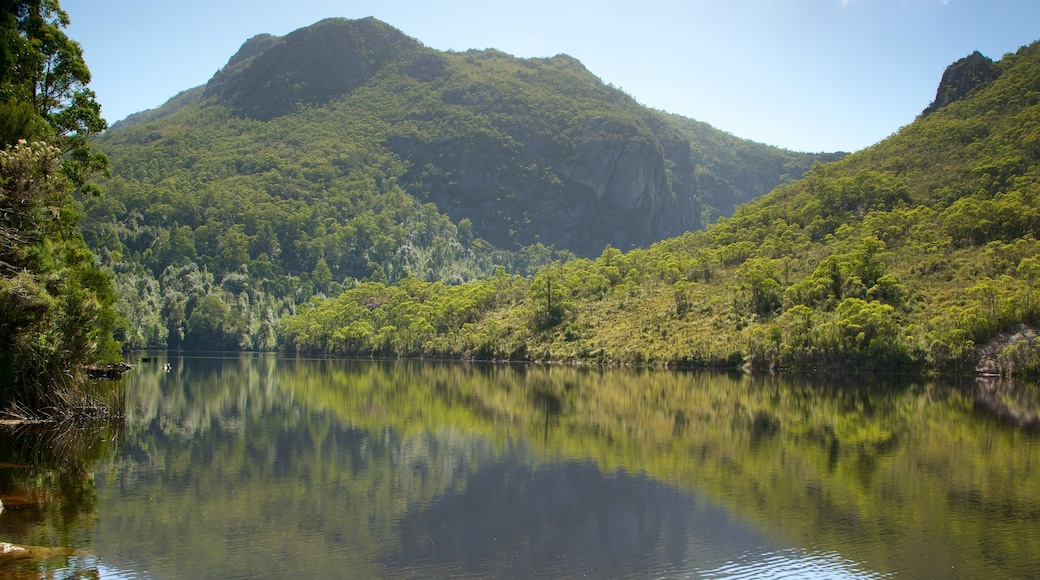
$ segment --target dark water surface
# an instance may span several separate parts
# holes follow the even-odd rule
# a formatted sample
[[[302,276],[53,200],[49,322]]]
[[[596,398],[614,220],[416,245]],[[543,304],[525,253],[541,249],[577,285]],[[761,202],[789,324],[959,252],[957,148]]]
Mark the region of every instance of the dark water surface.
[[[636,578],[1030,578],[1040,570],[1040,435],[993,418],[975,388],[923,382],[864,383],[862,379],[833,380],[654,370],[283,359],[265,355],[224,358],[169,358],[174,370],[163,372],[163,355],[124,377],[128,418],[123,430],[36,445],[59,453],[56,459],[0,459],[0,541],[37,547],[33,555],[16,561],[0,555],[0,577],[241,578],[631,577]],[[1006,394],[1000,402],[1013,408],[1024,403]],[[1036,386],[1018,386],[1018,393],[1035,394]]]

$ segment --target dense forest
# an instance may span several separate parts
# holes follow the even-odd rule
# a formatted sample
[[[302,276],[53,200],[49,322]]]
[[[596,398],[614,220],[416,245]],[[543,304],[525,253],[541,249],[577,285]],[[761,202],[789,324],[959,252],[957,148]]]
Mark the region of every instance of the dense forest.
[[[366,282],[330,299],[312,301],[282,323],[278,339],[289,352],[697,365],[751,365],[762,368],[824,368],[966,372],[1037,373],[1040,357],[1036,326],[1040,321],[1040,198],[1040,44],[1033,44],[990,64],[992,75],[959,90],[961,97],[931,108],[890,138],[834,163],[816,164],[802,179],[782,185],[707,229],[626,252],[608,246],[598,257],[554,262],[529,277],[511,276],[502,269],[494,277],[455,286],[409,278],[394,285]]]
[[[263,35],[249,40],[206,85],[185,91],[157,110],[140,113],[116,124],[94,143],[111,158],[112,177],[104,183],[105,196],[84,200],[83,232],[114,275],[123,322],[117,338],[129,347],[262,350],[276,348],[278,322],[312,296],[331,297],[364,282],[391,284],[409,278],[451,286],[492,277],[498,268],[527,278],[551,262],[598,255],[608,245],[628,250],[697,228],[808,170],[814,162],[842,157],[796,153],[742,140],[698,122],[647,109],[616,88],[605,84],[572,58],[519,59],[494,50],[448,53],[431,50],[380,21],[331,19],[279,38]]]
[[[852,155],[798,154],[740,140],[695,121],[647,109],[565,56],[522,60],[492,50],[442,54],[378,21],[332,19],[284,36],[251,38],[206,85],[183,92],[158,109],[134,115],[88,143],[87,138],[105,128],[94,102],[95,124],[77,131],[49,129],[83,151],[63,157],[60,203],[54,228],[80,265],[76,276],[50,276],[93,293],[67,288],[80,304],[94,304],[76,355],[112,353],[107,328],[123,346],[224,350],[280,350],[311,354],[688,365],[1035,373],[1038,369],[1037,323],[1040,311],[1037,185],[1040,113],[1040,48],[1033,44],[995,62],[976,53],[949,67],[932,106],[890,138]],[[88,176],[109,170],[104,195],[93,195]],[[317,58],[315,48],[332,42],[341,50]],[[99,256],[97,266],[72,225]]]
[[[107,172],[107,157],[93,151],[88,138],[108,128],[89,85],[90,75],[79,45],[62,32],[69,19],[54,0],[4,2],[0,17],[0,133],[3,149],[0,153],[0,404],[15,401],[29,410],[67,408],[62,402],[79,404],[79,368],[85,363],[119,357],[119,346],[111,337],[118,317],[113,307],[116,299],[109,274],[100,268],[77,228],[76,199],[97,195],[97,186],[90,180]]]

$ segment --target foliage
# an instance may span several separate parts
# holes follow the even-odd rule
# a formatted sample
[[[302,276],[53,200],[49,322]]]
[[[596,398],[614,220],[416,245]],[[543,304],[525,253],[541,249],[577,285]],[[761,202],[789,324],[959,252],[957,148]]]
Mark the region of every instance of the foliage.
[[[110,337],[115,318],[112,304],[115,299],[109,277],[98,269],[92,255],[75,229],[76,213],[71,211],[70,183],[59,171],[61,164],[61,150],[44,143],[23,142],[0,152],[0,320],[0,382],[3,386],[0,399],[16,398],[32,408],[43,393],[40,387],[64,379],[74,366],[96,357],[113,357],[117,348]]]
[[[226,293],[205,291],[251,320],[233,328],[222,344],[263,348],[250,329],[261,319],[277,320],[314,296],[332,297],[365,282],[392,284],[411,277],[451,285],[491,277],[500,266],[513,275],[534,276],[538,268],[576,256],[597,256],[607,244],[627,249],[699,226],[739,202],[764,193],[786,173],[796,177],[822,156],[790,152],[741,140],[709,127],[648,109],[602,82],[570,56],[522,60],[496,51],[436,52],[373,20],[347,21],[332,19],[283,37],[251,39],[207,85],[188,91],[156,110],[118,123],[94,143],[113,160],[105,197],[83,199],[83,234],[115,276],[125,327],[120,331],[129,347],[194,347],[183,326],[198,303],[177,298],[166,288],[166,271],[192,265],[217,281],[241,275],[251,301],[236,305]],[[280,77],[265,85],[246,72],[278,53],[364,62],[347,87],[324,83],[308,66],[296,71],[297,87],[284,86]],[[333,56],[306,41],[332,30],[346,38],[343,50]],[[645,189],[653,200],[638,206],[633,193]],[[702,213],[703,200],[710,196],[720,208]]]
[[[72,381],[78,365],[94,360],[107,360],[117,355],[118,347],[111,337],[116,315],[112,307],[115,297],[109,276],[100,269],[77,228],[79,215],[74,206],[74,191],[95,191],[88,179],[105,168],[106,157],[92,153],[86,138],[106,127],[92,93],[84,87],[90,78],[78,46],[60,31],[69,21],[54,0],[38,2],[6,2],[0,12],[0,58],[6,62],[0,77],[0,103],[4,149],[0,153],[0,403],[14,400],[31,409],[41,406],[51,390]]]
[[[494,304],[477,318],[426,339],[427,348],[408,351],[413,355],[488,358],[575,360],[635,363],[894,370],[972,371],[983,362],[1001,372],[1036,373],[1034,343],[1023,339],[993,355],[985,346],[1020,327],[1040,325],[1039,267],[1040,149],[1027,127],[1040,127],[1040,45],[1034,44],[1004,58],[1002,75],[987,86],[916,121],[888,139],[834,163],[815,165],[802,180],[786,183],[703,232],[691,233],[626,253],[608,247],[599,258],[546,266],[528,282],[514,286],[514,300]],[[336,332],[331,316],[314,317],[318,307],[287,322],[294,328],[309,319],[312,335]]]
[[[3,62],[3,71],[0,75],[0,110],[5,114],[0,130],[4,145],[13,145],[21,139],[47,139],[67,154],[61,169],[75,188],[97,193],[96,186],[89,182],[94,175],[105,172],[108,161],[104,154],[93,154],[88,138],[108,128],[94,94],[87,86],[91,78],[78,43],[68,38],[62,30],[69,25],[69,19],[56,0],[14,0],[4,3],[0,18],[0,58]]]

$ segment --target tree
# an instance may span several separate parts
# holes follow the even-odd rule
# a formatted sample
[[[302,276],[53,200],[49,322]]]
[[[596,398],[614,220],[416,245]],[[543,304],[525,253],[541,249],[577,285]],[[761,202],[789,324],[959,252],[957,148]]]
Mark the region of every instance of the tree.
[[[241,315],[233,310],[217,296],[207,295],[201,299],[187,320],[184,342],[193,350],[238,350],[241,337],[242,325]]]
[[[564,319],[568,305],[565,300],[566,290],[558,280],[559,276],[558,272],[553,272],[559,267],[554,265],[540,270],[532,282],[530,294],[534,310],[532,320],[533,329],[537,331],[545,330],[559,325]]]
[[[0,101],[5,120],[0,126],[5,145],[14,145],[20,139],[32,140],[45,139],[57,146],[67,155],[61,167],[75,189],[98,193],[97,187],[88,181],[95,175],[107,171],[108,161],[106,155],[92,153],[88,140],[91,135],[104,131],[107,127],[94,92],[87,88],[91,78],[79,44],[66,36],[62,29],[70,24],[68,15],[61,9],[57,0],[4,0],[0,14],[0,28],[2,32],[0,43],[0,60],[4,66],[0,75]]]
[[[879,255],[885,250],[886,246],[884,242],[873,237],[864,237],[861,241],[860,247],[850,255],[855,273],[866,287],[872,287],[884,273],[884,266]]]
[[[891,306],[877,302],[869,302],[856,298],[846,298],[837,308],[837,319],[833,324],[837,344],[832,345],[845,363],[855,365],[862,368],[885,369],[901,369],[910,362],[909,354],[900,333],[900,328],[894,317],[894,310]]]
[[[320,258],[311,275],[311,279],[316,292],[329,293],[332,288],[334,280],[331,270],[326,262],[324,258]]]
[[[43,143],[22,143],[0,152],[0,294],[3,298],[0,310],[0,385],[13,387],[14,392],[0,393],[0,400],[6,395],[29,395],[35,391],[32,386],[70,372],[71,366],[95,357],[114,356],[111,332],[115,319],[113,308],[115,296],[110,279],[99,268],[75,227],[77,216],[71,206],[70,183],[60,172],[61,150]]]
[[[74,191],[97,191],[88,179],[107,167],[107,157],[91,154],[87,138],[106,127],[92,92],[85,88],[90,78],[78,44],[68,39],[61,30],[70,21],[55,0],[6,0],[0,7],[0,60],[4,66],[0,72],[0,131],[5,149],[0,154],[0,377],[0,400],[17,399],[29,408],[42,408],[58,383],[68,384],[76,366],[90,360],[115,358],[119,349],[111,338],[116,316],[113,308],[116,298],[109,276],[100,269],[76,227],[79,219],[72,197]]]
[[[774,262],[768,259],[756,257],[746,260],[737,270],[740,281],[740,290],[744,295],[748,308],[755,314],[763,317],[767,317],[780,308],[782,303],[783,289],[778,280],[779,276]]]

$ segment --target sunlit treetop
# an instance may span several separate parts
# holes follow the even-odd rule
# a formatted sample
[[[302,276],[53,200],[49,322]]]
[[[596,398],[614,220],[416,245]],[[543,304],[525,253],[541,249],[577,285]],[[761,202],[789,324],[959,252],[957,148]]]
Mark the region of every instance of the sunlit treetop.
[[[69,25],[69,19],[56,0],[5,0],[0,13],[0,27],[4,33],[0,37],[0,103],[0,134],[6,146],[21,140],[51,140],[69,155],[63,169],[77,188],[94,189],[87,182],[91,175],[106,171],[108,161],[104,156],[91,154],[87,140],[89,136],[107,130],[107,123],[101,116],[101,109],[93,91],[86,87],[92,79],[79,44],[69,38],[62,30]]]

